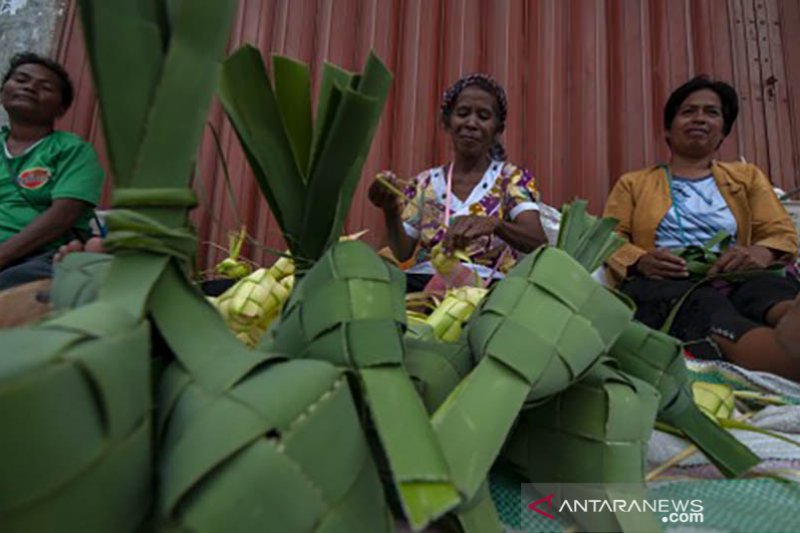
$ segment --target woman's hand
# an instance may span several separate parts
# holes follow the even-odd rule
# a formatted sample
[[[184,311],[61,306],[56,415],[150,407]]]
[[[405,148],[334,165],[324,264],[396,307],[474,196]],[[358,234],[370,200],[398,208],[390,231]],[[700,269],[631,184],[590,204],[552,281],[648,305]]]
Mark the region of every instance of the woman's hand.
[[[485,236],[491,235],[495,232],[502,222],[499,218],[474,215],[455,217],[449,228],[443,242],[444,249],[449,252],[456,250],[464,250],[476,239]]]
[[[377,178],[379,177],[397,187],[397,178],[393,173],[384,171],[379,173],[368,189],[368,197],[371,203],[377,207],[383,210],[386,215],[393,216],[397,216],[402,212],[403,204],[403,199],[399,197],[397,193],[391,190]]]
[[[636,272],[647,278],[654,279],[666,279],[685,278],[689,275],[686,263],[683,259],[674,254],[667,249],[660,248],[647,253],[639,258],[637,262],[634,266]]]
[[[708,271],[709,275],[725,272],[738,272],[767,269],[774,261],[774,256],[771,250],[763,246],[757,245],[745,246],[735,245],[727,249]]]

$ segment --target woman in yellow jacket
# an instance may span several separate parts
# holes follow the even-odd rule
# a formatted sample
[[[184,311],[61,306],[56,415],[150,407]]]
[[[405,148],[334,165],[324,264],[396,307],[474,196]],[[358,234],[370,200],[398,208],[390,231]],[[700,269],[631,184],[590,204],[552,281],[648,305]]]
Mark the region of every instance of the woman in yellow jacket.
[[[674,306],[693,284],[688,278],[687,264],[672,251],[691,245],[702,245],[722,229],[736,240],[711,268],[708,274],[756,271],[778,264],[789,264],[796,256],[798,248],[797,234],[788,215],[779,202],[766,176],[754,164],[714,162],[714,155],[734,124],[738,111],[738,96],[730,85],[700,75],[673,91],[664,109],[666,139],[671,151],[670,164],[651,167],[623,175],[614,186],[606,205],[605,215],[619,219],[618,230],[629,242],[608,261],[608,266],[621,285],[621,289],[637,303],[637,318],[652,327],[660,328]],[[702,358],[723,358],[744,367],[771,372],[800,381],[800,359],[776,339],[774,327],[783,319],[796,321],[800,329],[800,303],[792,304],[800,289],[800,283],[793,277],[752,273],[734,282],[707,284],[693,291],[683,304],[669,332],[686,342],[689,352]]]

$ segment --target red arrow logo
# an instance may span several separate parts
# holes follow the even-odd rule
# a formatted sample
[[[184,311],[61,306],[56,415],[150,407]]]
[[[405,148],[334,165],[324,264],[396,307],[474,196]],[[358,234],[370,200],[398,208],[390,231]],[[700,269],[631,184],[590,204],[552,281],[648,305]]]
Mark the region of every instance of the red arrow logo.
[[[541,515],[551,519],[555,520],[554,516],[547,512],[537,508],[540,503],[547,502],[547,507],[549,510],[552,506],[552,500],[555,494],[551,492],[551,494],[542,498],[528,505],[529,509]]]

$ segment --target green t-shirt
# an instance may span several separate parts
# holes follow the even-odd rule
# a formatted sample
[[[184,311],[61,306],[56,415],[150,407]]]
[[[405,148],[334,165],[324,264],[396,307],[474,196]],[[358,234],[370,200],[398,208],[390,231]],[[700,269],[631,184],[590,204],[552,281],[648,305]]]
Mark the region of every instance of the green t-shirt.
[[[0,243],[18,233],[52,205],[53,200],[64,198],[77,199],[95,205],[99,202],[102,190],[104,175],[93,147],[75,134],[61,131],[55,131],[16,157],[11,157],[5,145],[9,130],[4,126],[0,132],[0,156],[3,160],[0,164]],[[76,225],[76,229],[88,232],[93,209],[87,208],[86,212]],[[43,248],[52,249],[75,237],[69,233]]]

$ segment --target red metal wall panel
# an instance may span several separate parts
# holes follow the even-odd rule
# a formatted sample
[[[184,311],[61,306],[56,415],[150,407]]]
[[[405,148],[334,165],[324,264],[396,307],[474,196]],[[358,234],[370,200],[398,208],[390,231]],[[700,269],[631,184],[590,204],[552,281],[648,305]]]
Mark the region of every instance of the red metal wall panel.
[[[800,41],[800,0],[242,0],[230,38],[230,50],[247,41],[264,51],[291,55],[312,65],[315,86],[324,60],[357,69],[373,47],[395,73],[395,82],[365,170],[365,176],[389,167],[405,177],[448,158],[448,143],[437,118],[441,90],[464,73],[483,71],[494,75],[508,90],[510,111],[505,140],[510,159],[536,173],[545,201],[557,205],[578,196],[590,199],[590,209],[597,212],[620,173],[665,160],[668,154],[663,139],[662,106],[671,89],[701,71],[734,83],[741,95],[741,115],[736,127],[719,154],[721,159],[745,158],[768,171],[776,185],[786,188],[797,186],[800,150],[800,56],[793,50]],[[257,241],[271,248],[282,247],[279,231],[261,196],[224,114],[215,102],[208,119],[218,130],[232,180],[234,211],[223,177],[221,161],[209,131],[198,153],[197,180],[202,203],[194,218],[205,246],[201,255],[204,265],[220,259],[224,253],[209,243],[225,246],[225,233],[244,221]],[[64,13],[57,53],[76,80],[77,101],[60,125],[92,139],[103,153],[97,110],[75,9],[72,2]],[[371,228],[368,240],[377,245],[383,238],[381,216],[365,199],[366,178],[359,187],[346,229]],[[255,246],[245,251],[256,260],[269,260],[269,256]]]

